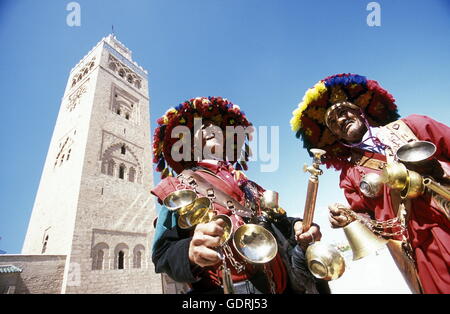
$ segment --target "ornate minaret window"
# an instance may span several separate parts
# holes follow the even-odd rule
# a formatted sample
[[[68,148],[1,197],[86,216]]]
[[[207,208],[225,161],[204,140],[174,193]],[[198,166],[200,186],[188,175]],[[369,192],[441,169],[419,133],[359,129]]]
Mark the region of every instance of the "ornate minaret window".
[[[109,61],[108,68],[111,70],[120,77],[125,80],[132,86],[138,89],[141,89],[142,85],[142,80],[137,74],[114,57],[111,54],[109,57]]]

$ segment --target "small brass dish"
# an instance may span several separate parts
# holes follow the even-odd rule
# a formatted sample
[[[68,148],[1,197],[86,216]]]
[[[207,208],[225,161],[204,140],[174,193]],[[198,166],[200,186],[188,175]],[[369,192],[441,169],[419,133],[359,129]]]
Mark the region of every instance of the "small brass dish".
[[[197,194],[191,190],[177,190],[177,191],[170,193],[163,201],[164,206],[171,211],[179,211],[180,215],[184,214],[187,211],[197,198]]]
[[[278,246],[275,238],[268,230],[261,226],[253,224],[246,224],[239,227],[234,233],[233,240],[234,245],[238,253],[247,261],[253,264],[264,264],[270,262],[276,255],[278,250]]]

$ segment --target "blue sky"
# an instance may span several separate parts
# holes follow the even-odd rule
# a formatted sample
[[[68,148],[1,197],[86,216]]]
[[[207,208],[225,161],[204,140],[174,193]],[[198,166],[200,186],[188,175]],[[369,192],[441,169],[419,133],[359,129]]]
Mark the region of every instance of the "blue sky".
[[[307,88],[328,75],[344,72],[357,73],[379,81],[396,98],[401,116],[416,113],[425,114],[449,125],[450,85],[450,3],[446,0],[401,0],[377,1],[381,6],[381,27],[369,27],[366,22],[368,0],[315,1],[287,0],[181,0],[128,1],[81,0],[81,27],[69,27],[66,23],[68,1],[0,0],[0,86],[2,93],[0,130],[2,147],[0,161],[3,170],[0,179],[0,249],[13,253],[20,253],[52,132],[70,69],[103,37],[110,33],[112,23],[119,40],[132,50],[134,60],[149,71],[152,127],[169,106],[197,96],[222,96],[241,106],[254,125],[280,126],[280,167],[275,173],[260,173],[258,163],[250,164],[249,176],[267,188],[280,192],[280,203],[294,217],[303,212],[307,178],[300,167],[311,160],[290,130],[289,123],[291,115]],[[325,235],[324,240],[331,242],[342,238],[342,231],[331,231],[327,224],[325,206],[342,198],[336,171],[329,170],[321,177],[316,216]]]

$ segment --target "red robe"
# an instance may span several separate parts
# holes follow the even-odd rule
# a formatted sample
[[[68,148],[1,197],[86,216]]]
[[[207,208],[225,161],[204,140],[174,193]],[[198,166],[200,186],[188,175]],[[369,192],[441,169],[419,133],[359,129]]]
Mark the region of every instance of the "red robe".
[[[407,226],[411,244],[415,255],[418,273],[425,293],[450,293],[450,221],[436,209],[428,194],[412,200],[410,218]],[[378,172],[369,168],[347,165],[342,170],[340,177],[340,185],[351,207],[355,211],[364,212],[381,221],[387,220],[396,217],[392,208],[388,187],[385,186],[382,196],[372,199],[366,197],[359,191],[359,184],[363,176],[361,170],[365,173]],[[419,140],[429,141],[435,144],[437,148],[435,157],[443,164],[444,169],[450,167],[450,128],[426,116],[412,115],[403,119]]]

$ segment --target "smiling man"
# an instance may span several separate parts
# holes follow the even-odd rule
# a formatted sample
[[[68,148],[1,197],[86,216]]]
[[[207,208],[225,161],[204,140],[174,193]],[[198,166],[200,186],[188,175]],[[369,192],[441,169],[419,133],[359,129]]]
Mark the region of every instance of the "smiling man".
[[[306,149],[319,148],[326,151],[323,160],[326,165],[341,171],[340,184],[352,210],[369,217],[373,225],[391,227],[383,229],[381,233],[385,238],[402,241],[402,256],[408,257],[403,265],[412,265],[412,269],[400,268],[404,274],[413,274],[417,272],[419,281],[415,276],[406,276],[413,292],[436,293],[450,293],[450,223],[445,210],[434,195],[426,193],[414,199],[401,201],[400,193],[384,185],[380,193],[374,194],[366,192],[364,180],[368,174],[379,174],[388,162],[392,162],[398,148],[407,143],[419,140],[433,142],[437,149],[434,157],[440,170],[431,174],[437,179],[446,182],[450,167],[450,128],[426,116],[412,115],[398,120],[397,108],[393,97],[376,82],[359,75],[349,74],[340,74],[325,78],[307,91],[302,101],[294,112],[291,121],[291,126],[297,137],[302,137]],[[334,228],[344,227],[352,221],[343,205],[335,204],[330,207],[330,222]]]
[[[252,127],[239,107],[220,97],[199,97],[185,102],[174,108],[169,109],[159,121],[154,136],[154,161],[162,175],[162,180],[152,191],[162,206],[159,212],[154,240],[152,258],[157,273],[167,273],[174,281],[188,283],[191,289],[189,293],[218,294],[230,291],[229,277],[235,293],[245,294],[256,293],[310,293],[327,292],[327,286],[322,282],[317,282],[304,265],[299,265],[299,271],[292,275],[290,259],[293,254],[299,256],[310,242],[321,238],[320,228],[316,225],[303,234],[301,220],[288,217],[282,209],[276,208],[272,213],[262,206],[261,199],[265,191],[262,187],[247,178],[242,171],[246,166],[249,155],[247,140],[250,140],[250,132],[243,132]],[[212,214],[228,217],[232,223],[231,233],[235,232],[239,227],[247,224],[258,225],[272,233],[278,242],[278,253],[269,261],[255,264],[242,256],[237,250],[235,243],[231,240],[221,243],[222,236],[226,233],[226,218],[214,220],[198,220],[198,223],[188,225],[194,219],[190,216],[184,221],[183,214],[175,210],[169,210],[164,201],[172,193],[188,189],[195,192],[198,198],[209,198]],[[250,236],[245,235],[241,242],[251,242]],[[245,249],[255,252],[254,248],[249,244]],[[262,234],[252,233],[252,237],[262,237]],[[240,127],[241,132],[233,132]],[[281,250],[291,246],[291,250]]]

